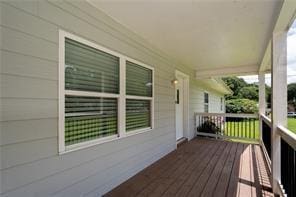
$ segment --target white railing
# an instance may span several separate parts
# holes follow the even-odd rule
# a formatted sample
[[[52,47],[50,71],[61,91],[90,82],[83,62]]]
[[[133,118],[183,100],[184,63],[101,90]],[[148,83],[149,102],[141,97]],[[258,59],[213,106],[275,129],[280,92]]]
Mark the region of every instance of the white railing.
[[[221,113],[195,113],[195,124],[197,131],[197,135],[213,137],[220,138],[241,139],[251,141],[255,141],[259,142],[259,129],[258,114],[243,114]]]
[[[296,158],[296,134],[292,132],[288,129],[282,126],[277,126],[275,130],[272,129],[272,124],[271,119],[261,113],[259,118],[260,122],[261,139],[260,142],[268,164],[271,171],[271,164],[278,163],[280,167],[279,177],[272,177],[277,183],[273,189],[279,192],[283,196],[296,196],[296,186],[295,188],[296,180],[295,174],[296,168],[295,164]],[[272,139],[274,135],[279,136],[281,141],[279,147],[277,148],[281,150],[273,150],[280,152],[280,158],[272,158],[272,144],[274,143]],[[272,163],[272,159],[274,160]]]

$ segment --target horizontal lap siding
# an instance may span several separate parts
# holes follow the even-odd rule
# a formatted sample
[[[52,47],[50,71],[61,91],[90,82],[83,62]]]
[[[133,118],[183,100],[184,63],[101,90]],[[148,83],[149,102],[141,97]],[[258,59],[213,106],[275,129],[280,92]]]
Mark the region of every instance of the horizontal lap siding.
[[[193,70],[182,67],[151,46],[147,42],[114,21],[106,15],[85,2],[71,1],[41,1],[10,1],[0,2],[1,14],[1,22],[0,29],[2,36],[0,53],[1,57],[0,84],[0,107],[1,111],[0,124],[0,143],[1,163],[0,168],[1,182],[0,193],[6,196],[73,196],[87,195],[92,196],[103,194],[155,161],[175,149],[175,115],[174,88],[171,84],[171,80],[175,77],[175,68],[191,76],[190,87],[194,80]],[[155,129],[151,131],[107,143],[94,146],[58,156],[58,29],[63,29],[152,66],[155,68]],[[200,110],[200,89],[196,85],[190,93],[190,126],[193,136],[193,111]]]
[[[39,1],[33,2],[9,1],[1,3],[1,24],[0,29],[2,36],[1,51],[1,69],[0,73],[1,103],[0,141],[1,159],[1,191],[4,196],[49,196],[53,195],[62,196],[78,196],[82,194],[90,196],[106,192],[155,161],[167,154],[175,148],[174,103],[174,90],[170,83],[174,75],[175,68],[170,60],[159,54],[156,50],[146,47],[146,43],[102,13],[85,2],[78,2],[62,1],[57,2]],[[88,39],[111,49],[155,67],[155,127],[153,131],[135,135],[130,137],[80,150],[59,156],[58,151],[58,42],[58,32],[60,28]]]

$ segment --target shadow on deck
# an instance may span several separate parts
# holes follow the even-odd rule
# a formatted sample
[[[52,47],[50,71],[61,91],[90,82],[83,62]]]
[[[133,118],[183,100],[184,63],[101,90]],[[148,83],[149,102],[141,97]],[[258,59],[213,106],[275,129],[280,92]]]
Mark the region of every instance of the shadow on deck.
[[[273,196],[269,179],[270,173],[263,154],[259,145],[202,138],[197,138],[185,144],[148,167],[117,187],[104,196],[124,196],[128,197],[135,196],[218,196]]]

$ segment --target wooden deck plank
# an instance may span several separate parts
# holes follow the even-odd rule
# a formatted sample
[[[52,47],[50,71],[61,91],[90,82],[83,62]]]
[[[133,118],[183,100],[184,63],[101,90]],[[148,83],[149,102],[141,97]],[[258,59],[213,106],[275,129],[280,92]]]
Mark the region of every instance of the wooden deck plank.
[[[204,151],[208,145],[207,143],[203,144],[206,146],[201,146],[201,144],[189,144],[183,145],[184,149],[188,150],[183,153],[178,161],[172,165],[170,169],[163,173],[158,176],[156,180],[149,185],[136,196],[161,196],[162,194],[175,178],[179,176],[185,170],[186,166],[190,163]]]
[[[221,156],[214,169],[209,178],[207,183],[203,189],[201,196],[206,196],[204,197],[211,196],[212,196],[218,182],[220,178],[222,172],[225,165],[225,163],[229,155],[233,149],[233,147],[236,148],[236,144],[234,143],[230,143],[230,147],[229,150],[225,151]]]
[[[245,196],[249,196],[252,192],[251,174],[250,159],[250,146],[249,146],[246,144],[245,143],[243,152],[242,154],[239,178],[238,190],[238,194],[236,195],[244,197]]]
[[[202,193],[203,189],[211,175],[217,163],[221,158],[226,156],[226,155],[230,149],[231,145],[231,143],[225,142],[223,147],[217,152],[215,154],[210,162],[197,181],[192,188],[188,194],[188,196],[194,196],[194,197],[198,196]]]
[[[258,179],[259,174],[257,166],[256,158],[255,153],[255,146],[253,145],[249,145],[250,147],[250,155],[251,155],[250,159],[251,173],[252,191],[252,197],[254,196],[254,197],[258,196],[262,196],[260,191],[262,190],[261,186],[259,182],[259,177]]]
[[[236,142],[235,144],[232,148],[229,155],[227,160],[223,169],[217,185],[214,191],[213,196],[226,196],[227,192],[227,190],[229,183],[231,175],[231,174],[233,167],[236,154],[239,145]]]
[[[211,146],[206,145],[208,146],[203,149],[205,150],[201,150],[193,151],[197,153],[192,156],[189,161],[184,161],[176,171],[169,175],[168,179],[164,179],[165,181],[160,183],[160,185],[149,195],[154,197],[161,196],[162,196],[167,189],[172,185],[174,185],[174,187],[177,187],[177,185],[173,183],[177,182],[181,183],[180,182],[185,180],[187,176],[189,176],[192,171],[192,167],[193,169],[196,164],[202,160],[207,152],[210,151],[211,147]],[[213,147],[215,144],[213,141],[212,143]]]
[[[127,197],[134,196],[140,191],[148,184],[158,175],[165,171],[166,167],[165,163],[174,163],[178,159],[177,155],[183,152],[185,150],[181,149],[177,152],[176,150],[165,156],[156,162],[146,168],[142,171],[137,174],[137,176],[134,176],[105,195],[106,196],[118,196]],[[203,144],[201,141],[201,145]]]
[[[195,182],[194,180],[199,177],[199,175],[206,166],[207,163],[215,152],[217,151],[221,143],[222,142],[217,141],[212,143],[214,144],[210,146],[209,145],[207,150],[203,151],[199,158],[201,159],[196,159],[194,163],[188,167],[182,175],[178,178],[177,178],[175,182],[168,187],[163,196],[165,196],[169,197],[174,195],[178,193],[179,190],[179,195],[183,196],[182,188],[179,188],[183,185],[187,185],[183,188],[189,189],[187,190],[188,192],[190,188],[188,183],[192,183],[190,185],[192,186]]]
[[[270,179],[271,174],[268,168],[268,166],[264,158],[264,155],[260,147],[258,146],[254,146],[254,152],[256,160],[256,166],[258,174],[258,179],[260,187],[259,194],[261,196],[273,196]]]
[[[204,138],[198,138],[187,143],[182,146],[148,167],[120,185],[105,195],[113,197],[132,196],[149,196],[153,197],[160,196],[226,196],[273,196],[271,189],[269,177],[270,173],[260,147],[258,145],[254,145],[217,140]]]
[[[208,152],[207,156],[203,158],[199,165],[192,173],[187,180],[183,183],[178,191],[177,190],[176,196],[186,196],[194,185],[208,164],[216,153],[218,151],[222,149],[223,145],[220,141],[219,145],[217,142],[217,146],[213,148],[210,152]]]
[[[239,177],[240,169],[241,156],[244,148],[244,144],[239,144],[237,147],[236,155],[235,156],[235,160],[233,165],[232,170],[230,177],[229,185],[227,191],[227,196],[231,197],[236,196],[238,188]]]

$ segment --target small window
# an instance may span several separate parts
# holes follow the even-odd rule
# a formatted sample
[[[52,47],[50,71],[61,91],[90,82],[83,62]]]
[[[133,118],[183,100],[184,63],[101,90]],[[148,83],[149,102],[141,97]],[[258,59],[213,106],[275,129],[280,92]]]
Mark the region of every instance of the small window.
[[[221,97],[220,100],[220,110],[223,111],[223,103],[224,105],[223,101],[223,97]]]
[[[128,61],[126,63],[126,92],[127,96],[126,105],[126,130],[127,132],[139,129],[147,128],[151,128],[151,111],[152,91],[153,87],[152,86],[152,70]]]
[[[59,151],[60,153],[75,149],[116,139],[141,131],[151,130],[153,126],[153,68],[105,48],[79,37],[60,30],[59,85]]]
[[[129,95],[147,97],[147,98],[152,97],[152,70],[136,64],[128,61],[126,63],[126,94]]]
[[[209,111],[209,94],[205,92],[204,95],[204,112],[208,113]]]

